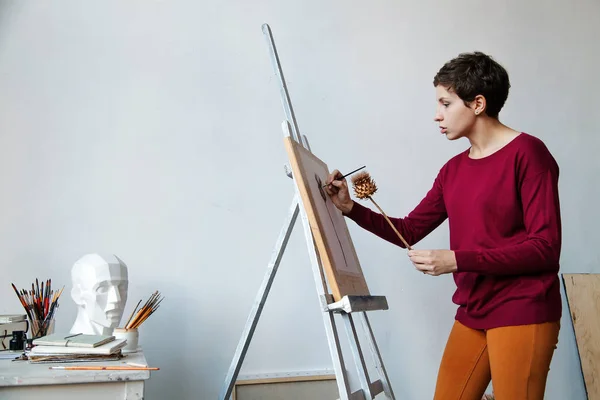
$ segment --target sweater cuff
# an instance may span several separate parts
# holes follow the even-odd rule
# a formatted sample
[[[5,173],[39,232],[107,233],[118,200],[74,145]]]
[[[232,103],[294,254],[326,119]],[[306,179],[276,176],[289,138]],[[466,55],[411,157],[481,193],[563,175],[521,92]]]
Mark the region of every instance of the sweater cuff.
[[[481,269],[480,266],[481,257],[478,251],[462,250],[454,250],[455,255],[457,267],[457,272],[480,272]]]
[[[342,214],[345,216],[355,221],[362,220],[364,220],[369,211],[369,209],[363,206],[355,201],[353,201],[353,206],[351,210],[348,214]]]

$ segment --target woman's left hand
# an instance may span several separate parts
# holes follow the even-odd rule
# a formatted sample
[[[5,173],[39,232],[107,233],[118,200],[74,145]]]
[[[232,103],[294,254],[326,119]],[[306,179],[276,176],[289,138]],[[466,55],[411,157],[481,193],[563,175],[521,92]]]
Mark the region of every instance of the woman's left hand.
[[[411,261],[415,266],[417,270],[429,275],[436,276],[448,273],[455,272],[457,268],[456,260],[454,251],[450,250],[409,250],[408,255]]]

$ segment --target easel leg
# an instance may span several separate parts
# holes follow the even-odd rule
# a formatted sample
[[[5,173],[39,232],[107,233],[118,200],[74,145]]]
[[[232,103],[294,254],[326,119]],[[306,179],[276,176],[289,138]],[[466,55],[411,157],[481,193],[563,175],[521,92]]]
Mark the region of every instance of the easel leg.
[[[299,203],[297,195],[293,198],[289,212],[279,236],[271,257],[266,273],[248,318],[224,383],[219,396],[219,400],[227,400],[230,398],[233,388],[253,335],[280,263],[299,212]]]
[[[339,395],[339,400],[350,400],[350,389],[340,344],[339,337],[336,326],[333,313],[329,312],[324,312],[323,314],[326,333],[330,349],[330,353],[334,366]]]
[[[346,328],[351,348],[357,369],[359,381],[365,398],[368,399],[373,399],[373,396],[371,392],[371,386],[366,364],[364,358],[360,345],[353,319],[351,314],[344,313],[342,315]]]
[[[395,399],[393,391],[389,381],[387,373],[377,344],[369,321],[366,312],[360,312],[360,316],[363,327],[367,335],[368,340],[372,355],[374,360],[375,366],[379,373],[380,378],[382,383],[384,392],[387,398],[393,400]]]
[[[336,376],[340,400],[349,400],[351,393],[341,349],[339,337],[333,313],[328,311],[320,310],[323,314],[325,329]],[[324,298],[327,291],[327,286],[320,259],[318,256],[307,215],[302,206],[301,211],[301,218],[307,243],[308,250],[319,299]]]

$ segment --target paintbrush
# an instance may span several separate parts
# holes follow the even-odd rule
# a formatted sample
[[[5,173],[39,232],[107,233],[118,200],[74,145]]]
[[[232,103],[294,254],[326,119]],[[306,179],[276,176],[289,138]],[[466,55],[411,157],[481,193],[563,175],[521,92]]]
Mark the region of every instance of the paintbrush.
[[[140,309],[135,312],[141,301],[138,304],[132,315],[125,326],[125,329],[132,329],[137,328],[152,314],[157,310],[164,297],[161,298],[161,295],[159,291],[155,291]]]
[[[363,166],[361,167],[356,169],[346,174],[339,177],[334,178],[334,180],[341,180],[350,175],[366,167],[367,166]],[[325,188],[324,187],[328,186],[328,184],[325,184],[321,187]]]
[[[30,313],[30,309],[27,304],[25,300],[22,295],[20,295],[18,290],[14,284],[15,283],[11,283],[12,286],[18,298],[25,310],[27,315],[30,319],[31,321],[32,317],[32,314]]]
[[[372,201],[382,214],[393,230],[397,235],[408,250],[412,250],[412,248],[402,236],[393,224],[389,219],[385,213],[373,199],[372,196],[377,191],[377,187],[374,181],[371,177],[369,173],[365,171],[359,174],[352,178],[352,181],[356,197],[360,199],[368,199]]]
[[[128,366],[53,366],[48,369],[57,370],[159,370],[159,368],[155,367]]]
[[[127,326],[133,317],[142,300],[140,299],[130,316],[125,325],[126,326]]]

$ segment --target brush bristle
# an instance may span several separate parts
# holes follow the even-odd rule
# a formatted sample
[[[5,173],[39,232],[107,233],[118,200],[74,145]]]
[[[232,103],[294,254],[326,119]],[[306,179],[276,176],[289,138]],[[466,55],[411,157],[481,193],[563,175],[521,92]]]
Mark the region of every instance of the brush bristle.
[[[354,189],[355,196],[360,199],[365,199],[373,195],[377,191],[377,187],[374,181],[368,172],[364,171],[364,172],[359,173],[352,177],[352,181]]]

